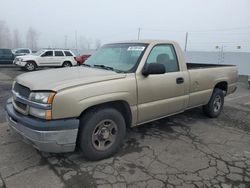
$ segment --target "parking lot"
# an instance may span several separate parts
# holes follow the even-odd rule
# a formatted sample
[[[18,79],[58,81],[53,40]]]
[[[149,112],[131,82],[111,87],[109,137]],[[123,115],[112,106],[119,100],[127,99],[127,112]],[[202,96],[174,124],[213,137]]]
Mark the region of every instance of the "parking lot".
[[[185,188],[192,187],[221,187],[225,188],[236,187],[246,188],[250,187],[250,92],[246,77],[240,77],[237,92],[231,95],[226,98],[224,110],[220,117],[216,119],[210,119],[205,116],[200,108],[193,109],[181,114],[143,125],[136,128],[129,129],[123,146],[115,156],[101,161],[95,162],[86,161],[78,151],[72,153],[62,154],[54,154],[42,153],[19,140],[19,138],[10,131],[5,119],[4,105],[11,93],[11,85],[14,77],[24,72],[16,68],[6,68],[0,67],[0,125],[0,188],[5,187],[37,187],[147,187],[181,187]]]

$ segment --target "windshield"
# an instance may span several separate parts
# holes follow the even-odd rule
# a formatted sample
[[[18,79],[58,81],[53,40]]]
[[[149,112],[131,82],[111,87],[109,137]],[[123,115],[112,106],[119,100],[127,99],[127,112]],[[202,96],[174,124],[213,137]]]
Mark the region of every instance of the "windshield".
[[[35,53],[32,54],[38,56],[39,56],[45,52],[45,50],[40,50]]]
[[[109,68],[109,70],[113,70],[119,72],[134,72],[147,46],[147,44],[138,43],[120,43],[116,44],[109,44],[105,45],[93,55],[85,62],[85,65],[90,66],[101,68]]]

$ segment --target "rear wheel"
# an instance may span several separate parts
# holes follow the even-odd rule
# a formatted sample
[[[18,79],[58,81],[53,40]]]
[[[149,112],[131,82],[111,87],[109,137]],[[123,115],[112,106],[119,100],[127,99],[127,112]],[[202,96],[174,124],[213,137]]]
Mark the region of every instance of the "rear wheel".
[[[72,66],[71,62],[64,62],[62,66],[65,67],[71,67]]]
[[[32,62],[27,62],[25,66],[25,70],[29,71],[33,71],[36,70],[36,63]]]
[[[81,119],[81,126],[79,134],[80,139],[79,142],[81,150],[82,150],[83,156],[89,160],[98,160],[106,158],[114,154],[121,146],[126,133],[126,126],[125,121],[123,117],[120,112],[115,109],[111,108],[99,108],[101,109],[92,110],[86,113]]]
[[[204,112],[208,117],[215,118],[219,116],[223,108],[224,102],[224,94],[222,90],[218,88],[215,88],[208,104],[204,106],[203,105],[203,110]]]

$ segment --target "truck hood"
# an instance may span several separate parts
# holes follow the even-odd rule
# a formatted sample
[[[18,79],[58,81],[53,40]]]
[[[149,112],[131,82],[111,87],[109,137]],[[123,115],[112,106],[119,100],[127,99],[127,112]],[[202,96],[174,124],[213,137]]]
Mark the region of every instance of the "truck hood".
[[[17,77],[16,80],[18,83],[27,87],[31,90],[48,90],[59,91],[67,88],[72,87],[100,82],[110,80],[125,78],[127,74],[121,73],[117,73],[112,71],[99,69],[97,68],[92,68],[80,66],[81,67],[73,67],[61,68],[46,70],[38,71],[29,73],[25,73]]]

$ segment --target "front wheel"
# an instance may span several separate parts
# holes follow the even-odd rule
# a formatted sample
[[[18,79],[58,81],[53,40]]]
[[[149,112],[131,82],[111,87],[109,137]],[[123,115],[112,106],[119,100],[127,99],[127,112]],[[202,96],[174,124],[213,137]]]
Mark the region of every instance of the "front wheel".
[[[204,106],[203,105],[203,110],[204,112],[208,117],[215,118],[219,116],[223,108],[224,102],[224,94],[222,90],[218,88],[215,88],[208,104]]]
[[[36,70],[36,64],[33,62],[27,62],[25,66],[25,70],[29,71],[33,71]]]
[[[121,146],[126,133],[126,126],[124,118],[118,110],[111,108],[99,108],[101,109],[92,110],[88,112],[81,118],[80,125],[81,126],[79,134],[79,143],[84,157],[89,160],[98,160],[103,159],[109,157],[115,153]]]

